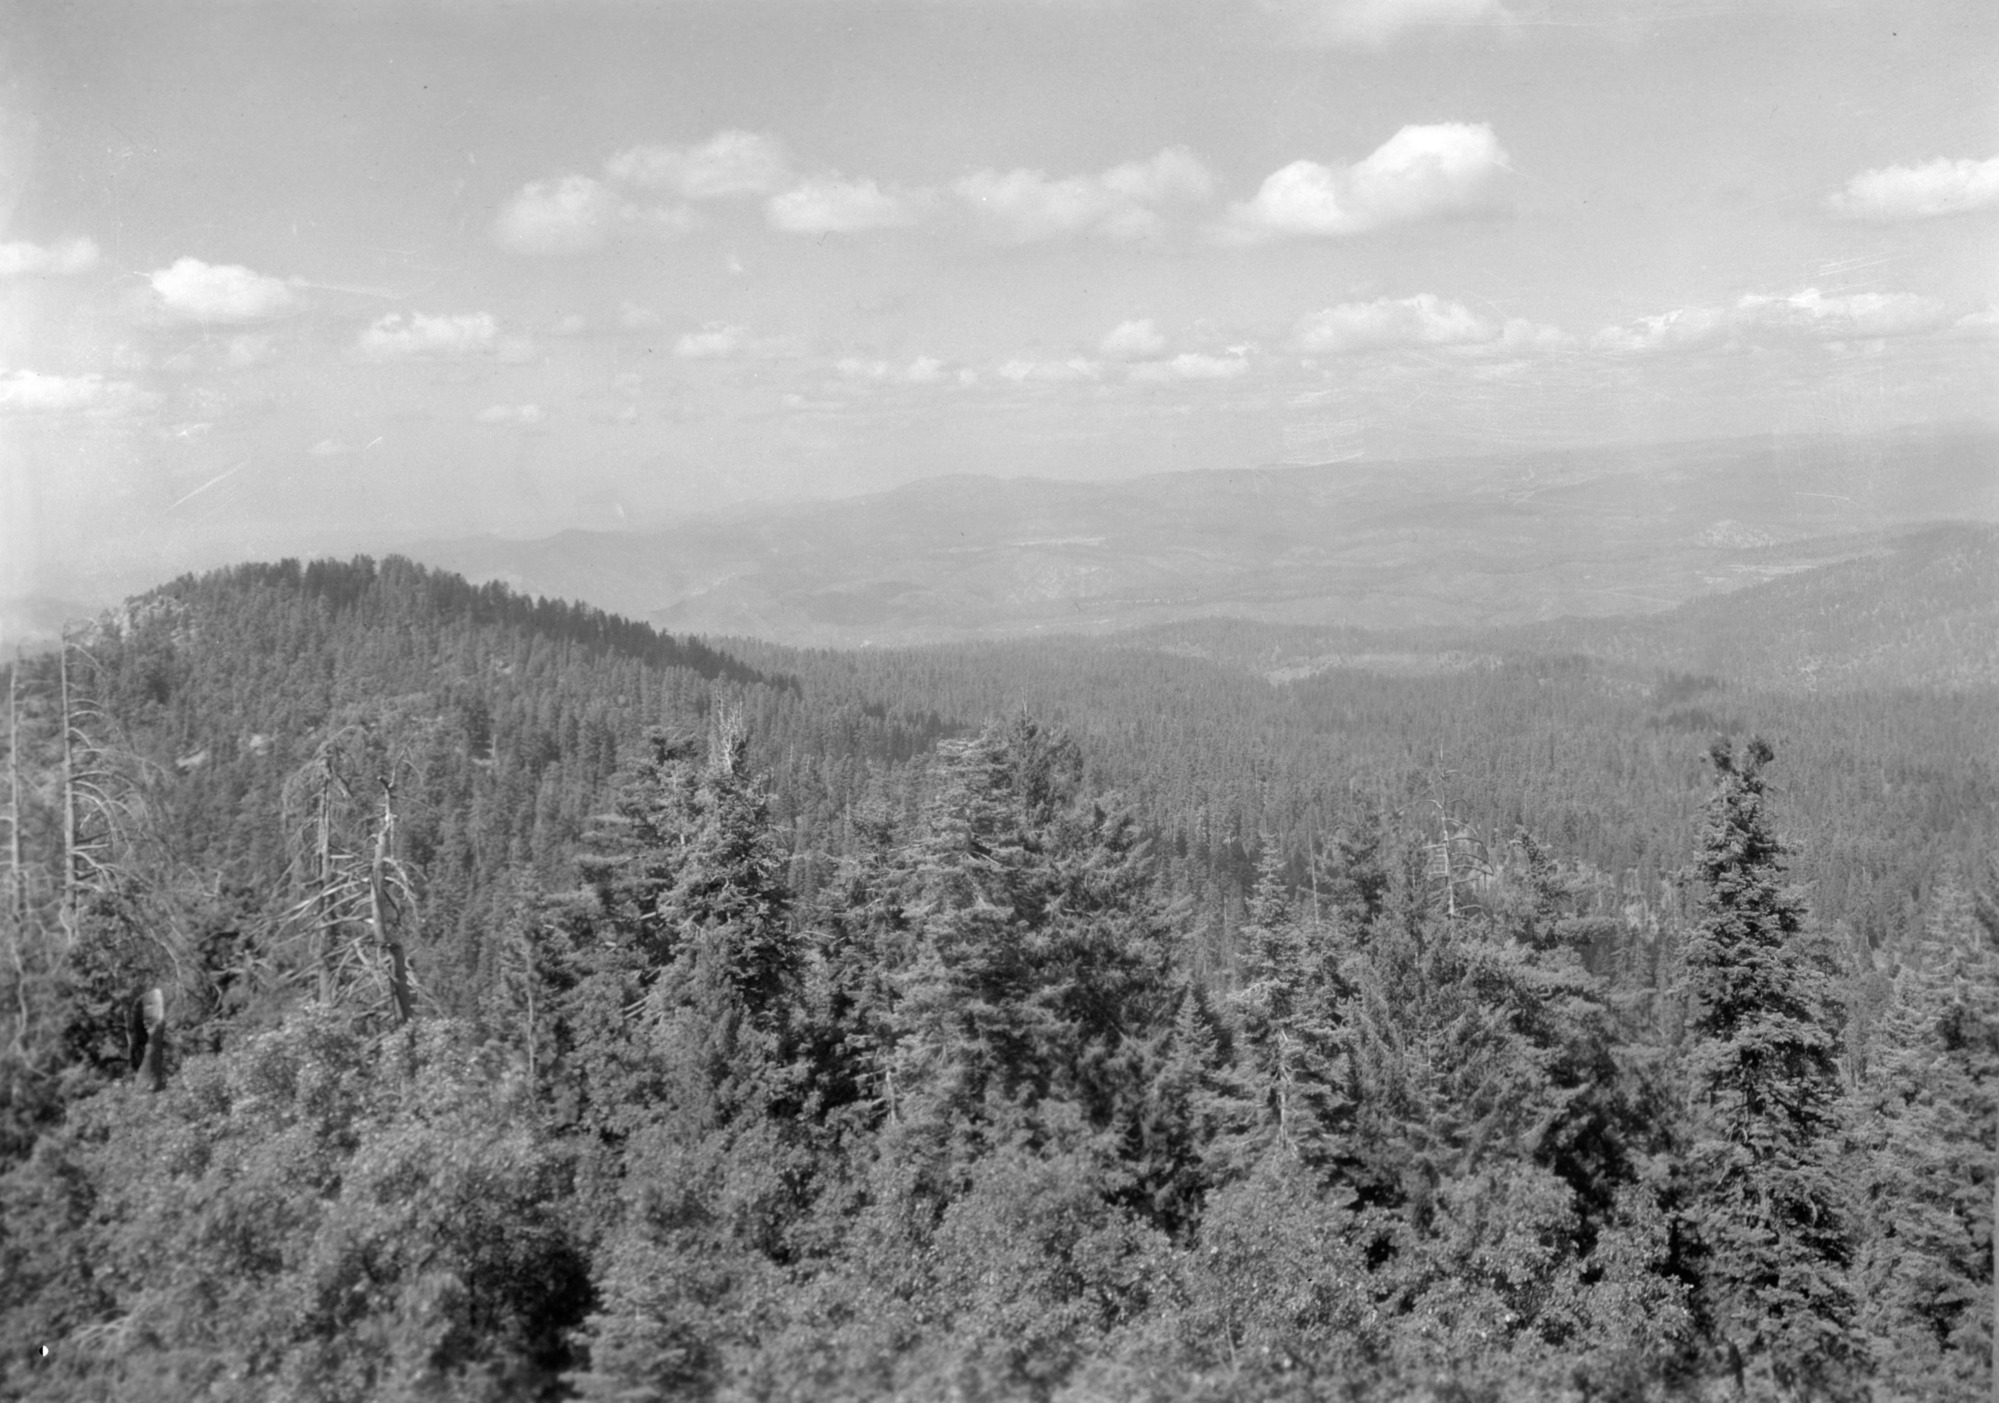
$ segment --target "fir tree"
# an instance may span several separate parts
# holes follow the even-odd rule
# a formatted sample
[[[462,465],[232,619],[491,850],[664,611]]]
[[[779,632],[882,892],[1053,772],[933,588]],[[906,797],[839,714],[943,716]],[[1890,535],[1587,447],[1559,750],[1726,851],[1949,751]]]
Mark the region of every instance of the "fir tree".
[[[1763,769],[1774,751],[1753,738],[1739,756],[1724,739],[1710,752],[1718,775],[1696,869],[1705,890],[1686,954],[1689,1045],[1684,1066],[1694,1139],[1686,1160],[1685,1221],[1697,1244],[1698,1309],[1738,1377],[1782,1396],[1841,1396],[1854,1391],[1865,1364],[1848,1277],[1854,1246],[1837,1166],[1841,1122],[1838,1032],[1845,1019],[1826,954],[1809,932],[1802,898],[1783,884],[1785,849],[1770,820]]]
[[[1022,718],[944,750],[946,774],[919,838],[910,882],[911,958],[897,978],[896,1078],[904,1127],[951,1146],[945,1160],[959,1162],[1017,1134],[1040,1144],[1055,1124],[1128,1139],[1143,1111],[1149,1039],[1173,1017],[1167,914],[1152,892],[1149,859],[1127,815],[1079,795],[1081,763],[1073,745]]]
[[[1226,1099],[1233,1101],[1213,1150],[1218,1173],[1243,1173],[1267,1152],[1278,1151],[1317,1166],[1333,1156],[1335,1136],[1348,1108],[1340,1081],[1340,1001],[1345,992],[1330,934],[1322,924],[1292,909],[1278,844],[1267,837],[1245,923],[1237,935],[1242,949],[1240,982],[1225,1002],[1232,1052]]]
[[[1331,850],[1318,859],[1324,876],[1319,884],[1343,938],[1351,945],[1361,945],[1375,920],[1381,915],[1388,898],[1391,882],[1387,863],[1383,817],[1378,806],[1369,801],[1355,820],[1341,827],[1334,836]]]

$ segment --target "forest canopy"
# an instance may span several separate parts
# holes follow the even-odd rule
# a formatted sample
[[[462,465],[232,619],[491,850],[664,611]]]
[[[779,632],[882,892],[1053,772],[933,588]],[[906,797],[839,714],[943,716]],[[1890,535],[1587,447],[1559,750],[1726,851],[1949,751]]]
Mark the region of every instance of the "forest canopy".
[[[398,560],[250,566],[172,583],[9,671],[4,1109],[0,1132],[0,1389],[13,1398],[1393,1399],[1967,1398],[1990,1393],[1999,1016],[1994,699],[1989,688],[1799,691],[1551,652],[1400,675],[1343,667],[1281,682],[1180,650],[1062,641],[829,654],[681,639],[585,607],[525,598]]]

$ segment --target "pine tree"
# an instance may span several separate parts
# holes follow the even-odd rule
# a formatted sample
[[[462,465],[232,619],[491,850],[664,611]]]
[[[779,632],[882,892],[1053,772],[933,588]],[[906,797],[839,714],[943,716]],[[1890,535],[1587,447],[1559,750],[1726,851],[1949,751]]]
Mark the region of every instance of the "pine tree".
[[[1724,739],[1710,752],[1718,776],[1696,869],[1705,890],[1686,954],[1689,1047],[1684,1070],[1694,1140],[1686,1157],[1685,1222],[1696,1243],[1697,1308],[1738,1378],[1785,1396],[1841,1396],[1856,1390],[1865,1363],[1848,1275],[1855,1249],[1837,1164],[1841,1124],[1838,1032],[1845,1020],[1826,952],[1813,937],[1800,895],[1783,884],[1785,846],[1771,825],[1763,769],[1774,753],[1761,739],[1750,740],[1739,757]]]

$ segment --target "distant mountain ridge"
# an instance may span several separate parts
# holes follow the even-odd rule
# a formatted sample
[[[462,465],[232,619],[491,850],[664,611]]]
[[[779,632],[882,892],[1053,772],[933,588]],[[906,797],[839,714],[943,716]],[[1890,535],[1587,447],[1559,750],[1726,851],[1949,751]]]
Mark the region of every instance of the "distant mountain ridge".
[[[727,513],[643,533],[568,532],[534,541],[466,539],[410,547],[409,554],[477,580],[499,580],[527,592],[580,598],[678,631],[753,636],[810,646],[906,643],[1051,631],[1116,630],[1204,617],[1360,627],[1493,626],[1654,611],[1794,571],[1878,552],[1896,529],[1945,520],[1999,522],[1999,434],[1957,429],[1848,438],[1768,438],[1425,462],[1353,463],[1163,474],[1108,483],[948,476],[857,499]]]
[[[1508,657],[1580,655],[1639,679],[1674,672],[1789,690],[1832,690],[1847,686],[1945,688],[1999,685],[1999,525],[1952,523],[1876,534],[1861,555],[1775,577],[1722,595],[1696,598],[1665,612],[1589,618],[1576,617],[1500,628],[1421,628],[1389,631],[1207,620],[1157,626],[1123,636],[1122,644],[1208,659],[1283,683],[1339,669],[1415,675],[1495,666]]]

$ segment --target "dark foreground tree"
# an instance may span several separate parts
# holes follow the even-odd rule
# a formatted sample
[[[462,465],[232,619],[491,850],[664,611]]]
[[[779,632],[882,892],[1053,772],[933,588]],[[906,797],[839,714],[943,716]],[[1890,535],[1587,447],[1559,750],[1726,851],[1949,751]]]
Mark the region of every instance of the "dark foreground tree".
[[[1726,740],[1710,752],[1718,777],[1696,866],[1704,893],[1686,954],[1689,1040],[1685,1068],[1692,1142],[1686,1158],[1685,1224],[1691,1231],[1703,1322],[1743,1386],[1764,1397],[1839,1397],[1858,1392],[1865,1363],[1848,1276],[1855,1249],[1838,1171],[1841,1091],[1837,1034],[1845,1019],[1826,948],[1811,933],[1801,896],[1783,883],[1785,849],[1768,816],[1763,768],[1774,754],[1768,743],[1752,738],[1739,757]]]

